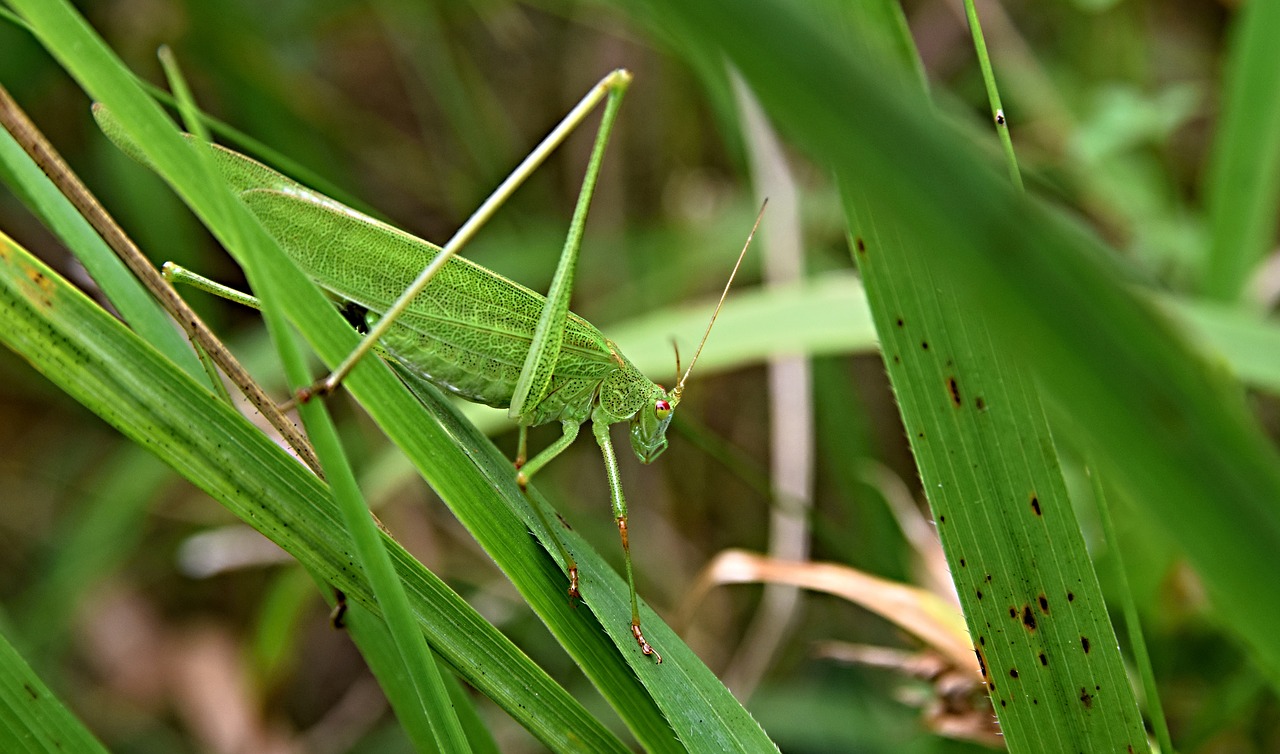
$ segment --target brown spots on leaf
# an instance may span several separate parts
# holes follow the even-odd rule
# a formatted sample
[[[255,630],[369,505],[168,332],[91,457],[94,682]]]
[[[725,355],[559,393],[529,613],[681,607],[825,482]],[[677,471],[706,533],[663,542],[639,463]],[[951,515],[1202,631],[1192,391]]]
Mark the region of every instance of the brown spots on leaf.
[[[928,341],[923,341],[922,340],[921,345],[922,350],[928,350],[929,346],[930,345],[926,342]]]
[[[1080,700],[1086,709],[1091,709],[1093,702],[1093,696],[1088,693],[1086,689],[1082,687],[1080,690]]]
[[[1010,671],[1010,677],[1016,680],[1019,676],[1018,672],[1016,668],[1011,668]]]
[[[1046,595],[1042,593],[1038,598],[1038,602],[1040,609],[1043,613],[1048,614],[1049,612],[1049,603]]]
[[[959,564],[962,568],[966,567],[966,560],[962,557],[959,561]]]
[[[1037,495],[1033,494],[1031,495],[1030,502],[1033,511],[1036,516],[1042,516],[1042,512],[1039,500]]]
[[[1010,618],[1016,620],[1018,615],[1018,611],[1016,606],[1009,606],[1009,612]]]
[[[1007,700],[1001,698],[1000,703],[1001,707],[1006,707],[1007,705]]]
[[[55,286],[54,281],[47,277],[39,268],[29,265],[25,265],[23,271],[29,285],[23,293],[27,298],[42,308],[51,308]]]
[[[1090,640],[1085,636],[1081,636],[1081,642],[1082,648],[1085,654],[1090,653],[1091,647]]]
[[[976,646],[975,646],[974,650],[978,661],[981,675],[985,679],[989,678],[985,656],[981,648]]]
[[[958,408],[963,405],[957,380],[953,376],[947,378],[947,384],[953,405]]]
[[[1075,597],[1074,593],[1069,591],[1067,594],[1067,598],[1069,602],[1073,602],[1075,598]]]
[[[977,396],[975,399],[975,408],[979,411],[985,411],[987,407],[985,400],[983,396]]]
[[[1030,605],[1025,605],[1022,612],[1022,622],[1027,629],[1031,631],[1035,631],[1037,627],[1036,617],[1035,616]]]
[[[866,252],[866,245],[861,237],[859,236],[855,238],[855,245],[858,252],[865,254]]]
[[[946,516],[942,514],[939,518],[939,522],[942,524],[946,524]]]
[[[979,601],[983,599],[983,592],[979,589],[980,590],[976,590],[976,597]]]
[[[896,323],[897,327],[901,328],[904,327],[904,318],[900,317],[896,319]]]
[[[1043,667],[1048,665],[1048,660],[1046,654],[1042,652],[1039,655],[1039,659]]]

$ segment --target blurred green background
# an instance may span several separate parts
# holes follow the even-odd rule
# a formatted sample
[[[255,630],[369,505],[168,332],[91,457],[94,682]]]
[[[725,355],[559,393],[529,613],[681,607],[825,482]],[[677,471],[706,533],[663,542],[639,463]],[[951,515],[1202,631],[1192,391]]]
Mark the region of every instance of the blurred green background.
[[[313,170],[349,199],[419,236],[441,243],[526,152],[601,75],[620,65],[636,73],[607,157],[590,219],[573,309],[602,328],[715,294],[750,224],[756,202],[741,116],[733,100],[670,49],[660,26],[599,3],[421,2],[196,2],[123,0],[79,4],[90,23],[141,77],[159,83],[158,45],[172,47],[205,110]],[[307,578],[231,515],[135,448],[5,350],[0,361],[0,596],[7,635],[96,734],[119,751],[222,751],[232,730],[266,751],[408,751],[378,689]],[[1175,293],[1197,288],[1207,236],[1200,188],[1215,120],[1231,6],[1221,2],[1058,1],[980,6],[1020,160],[1033,189],[1073,208],[1151,278]],[[771,492],[770,386],[765,365],[755,357],[694,378],[675,425],[670,450],[651,468],[622,457],[640,591],[715,671],[741,680],[743,636],[761,604],[759,586],[727,586],[691,603],[698,572],[725,548],[770,549],[770,507],[795,505]],[[784,751],[965,751],[978,747],[937,737],[917,708],[936,693],[928,682],[819,655],[818,641],[914,648],[914,643],[882,618],[834,596],[805,592],[760,680],[731,684]],[[918,555],[905,539],[889,505],[923,498],[878,354],[826,349],[812,360],[813,441],[812,511],[801,534],[814,560],[841,562],[889,579],[919,583]],[[1119,506],[1120,538],[1167,713],[1181,751],[1280,751],[1275,694],[1210,615],[1195,576],[1166,542]],[[0,22],[0,80],[156,263],[172,259],[227,283],[242,284],[238,271],[159,181],[115,151],[94,127],[84,95],[22,29]],[[508,584],[421,482],[408,476],[370,422],[343,397],[333,400],[377,513],[399,540],[594,710],[610,714]],[[554,157],[466,252],[467,256],[537,290],[546,290],[591,146],[585,131]],[[934,92],[949,113],[980,128],[989,122],[985,95],[959,3],[934,0],[903,3]],[[568,521],[620,564],[598,450],[581,440],[537,480]],[[784,152],[798,188],[802,268],[811,276],[852,272],[837,195],[822,170]],[[256,313],[191,293],[188,298],[267,383],[282,389]],[[91,291],[93,283],[8,193],[0,193],[0,227]],[[504,751],[536,750],[538,746],[500,711],[481,705]],[[671,334],[690,349],[707,316],[700,311]],[[1256,414],[1274,432],[1277,404],[1260,392]],[[1256,297],[1270,308],[1276,280],[1260,273]],[[760,282],[759,255],[749,256],[743,289]],[[543,429],[531,441],[539,448],[556,434]],[[514,455],[514,432],[497,438]]]

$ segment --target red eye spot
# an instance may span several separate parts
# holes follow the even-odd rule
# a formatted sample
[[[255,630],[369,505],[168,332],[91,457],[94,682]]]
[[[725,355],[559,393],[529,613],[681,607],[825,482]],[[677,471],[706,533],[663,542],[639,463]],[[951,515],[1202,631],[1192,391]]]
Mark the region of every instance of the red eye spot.
[[[660,419],[664,419],[669,416],[672,410],[670,403],[664,399],[660,399],[655,402],[655,415]]]

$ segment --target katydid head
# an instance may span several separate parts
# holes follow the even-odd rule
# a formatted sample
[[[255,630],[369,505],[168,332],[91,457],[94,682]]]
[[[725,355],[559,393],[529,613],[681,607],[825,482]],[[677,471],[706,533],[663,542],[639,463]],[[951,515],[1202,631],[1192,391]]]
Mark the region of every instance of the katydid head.
[[[675,403],[662,386],[654,384],[643,406],[631,420],[630,436],[633,449],[638,459],[643,463],[648,464],[658,457],[667,447],[666,432],[674,413]]]
[[[666,431],[681,399],[685,383],[692,371],[726,298],[735,277],[761,221],[767,202],[766,198],[737,260],[702,338],[686,371],[679,378],[675,388],[668,393],[661,385],[654,384],[647,401],[632,419],[630,432],[633,449],[642,463],[650,463],[660,455],[667,447]],[[677,370],[679,374],[679,352],[676,348]]]

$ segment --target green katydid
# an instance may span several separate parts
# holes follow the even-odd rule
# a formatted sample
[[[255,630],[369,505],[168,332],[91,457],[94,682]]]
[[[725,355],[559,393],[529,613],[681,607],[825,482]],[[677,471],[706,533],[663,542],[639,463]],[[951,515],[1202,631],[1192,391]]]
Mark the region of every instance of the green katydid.
[[[438,247],[374,219],[307,188],[252,159],[218,146],[212,154],[223,179],[301,269],[332,296],[367,313],[368,343],[405,368],[466,399],[506,409],[520,429],[516,479],[523,490],[531,476],[570,445],[587,419],[603,454],[614,516],[621,536],[632,612],[631,631],[643,653],[662,662],[641,631],[627,526],[627,508],[609,428],[614,423],[629,421],[632,448],[643,464],[653,461],[667,446],[665,433],[710,329],[709,324],[689,366],[670,392],[647,378],[596,327],[568,311],[568,303],[587,210],[609,133],[631,74],[620,69],[606,76],[509,176],[444,247]],[[502,202],[593,108],[607,96],[606,106],[560,262],[546,298],[498,274],[455,255]],[[527,428],[558,420],[563,435],[526,463]],[[168,276],[255,307],[255,299],[167,264]],[[570,597],[578,597],[578,567],[537,504],[531,506],[567,564]],[[125,151],[146,164],[139,151],[105,110],[94,108],[103,131]],[[328,379],[300,392],[300,400],[333,389],[364,351],[349,357]],[[753,226],[712,317],[712,325],[755,231]]]

